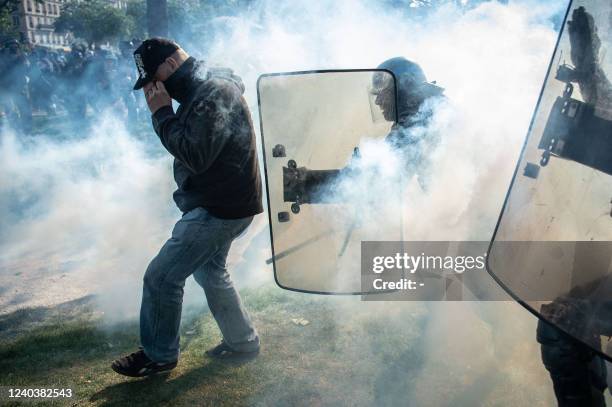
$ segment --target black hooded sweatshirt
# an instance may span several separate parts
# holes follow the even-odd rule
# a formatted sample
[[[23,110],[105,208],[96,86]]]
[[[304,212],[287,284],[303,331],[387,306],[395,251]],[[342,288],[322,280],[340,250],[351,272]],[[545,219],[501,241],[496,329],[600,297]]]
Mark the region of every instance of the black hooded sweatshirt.
[[[262,188],[255,144],[255,135],[249,109],[243,96],[244,86],[241,80],[228,69],[206,69],[203,63],[189,57],[164,83],[168,92],[180,105],[175,114],[171,106],[162,107],[153,114],[152,119],[154,128],[164,146],[174,157],[174,177],[178,187],[173,196],[178,208],[184,213],[198,207],[203,207],[216,217],[230,219],[248,217],[262,212]]]

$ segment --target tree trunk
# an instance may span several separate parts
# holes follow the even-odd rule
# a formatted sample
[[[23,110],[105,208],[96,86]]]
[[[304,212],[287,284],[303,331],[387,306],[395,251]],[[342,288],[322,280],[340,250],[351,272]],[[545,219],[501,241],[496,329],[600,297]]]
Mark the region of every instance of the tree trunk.
[[[168,19],[167,0],[147,0],[147,28],[149,37],[168,37]]]

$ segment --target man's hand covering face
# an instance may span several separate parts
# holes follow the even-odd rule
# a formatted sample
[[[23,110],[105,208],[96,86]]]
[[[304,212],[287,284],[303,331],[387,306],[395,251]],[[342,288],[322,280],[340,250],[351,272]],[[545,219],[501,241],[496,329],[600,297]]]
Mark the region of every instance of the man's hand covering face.
[[[151,82],[145,85],[143,89],[148,106],[153,115],[156,111],[165,106],[172,106],[171,98],[162,82],[157,81],[155,82]]]

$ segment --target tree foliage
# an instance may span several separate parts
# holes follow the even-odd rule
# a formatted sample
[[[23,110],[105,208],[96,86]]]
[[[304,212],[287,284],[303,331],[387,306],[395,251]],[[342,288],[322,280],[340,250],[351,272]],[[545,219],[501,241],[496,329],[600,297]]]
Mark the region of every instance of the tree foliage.
[[[133,38],[145,38],[147,35],[147,25],[146,2],[143,0],[132,0],[127,2],[126,14],[131,22],[131,29],[129,34]]]
[[[0,0],[0,39],[3,40],[9,38],[18,38],[18,27],[13,22],[12,13],[18,9],[21,0]],[[38,3],[44,0],[34,0]]]
[[[109,2],[102,0],[89,0],[79,1],[73,0],[62,7],[61,14],[55,23],[55,29],[59,31],[70,31],[78,38],[85,40],[89,44],[97,44],[106,41],[115,40],[129,34],[133,29],[134,22],[127,16],[125,11],[114,7]]]
[[[9,13],[9,14],[17,9],[20,2],[20,0],[0,0],[0,11]]]
[[[10,12],[6,9],[0,9],[0,41],[9,38],[17,38],[17,27],[13,23]]]
[[[210,40],[215,31],[215,18],[235,15],[249,7],[255,1],[251,0],[167,0],[168,12],[168,36],[186,46],[190,43],[196,43],[200,46]],[[127,7],[127,14],[133,22],[132,36],[139,38],[147,37],[146,0],[130,0]]]

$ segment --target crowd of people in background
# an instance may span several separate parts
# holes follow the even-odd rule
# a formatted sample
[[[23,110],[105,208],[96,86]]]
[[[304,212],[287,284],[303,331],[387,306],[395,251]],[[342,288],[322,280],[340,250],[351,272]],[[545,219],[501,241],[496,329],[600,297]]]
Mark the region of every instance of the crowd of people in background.
[[[132,53],[139,40],[120,42],[117,49],[92,48],[82,44],[75,44],[68,50],[39,47],[31,48],[15,40],[7,40],[0,46],[0,125],[7,124],[16,131],[26,134],[32,133],[33,118],[38,116],[57,117],[66,117],[70,123],[81,123],[88,118],[108,108],[114,108],[126,115],[130,122],[136,122],[140,113],[147,109],[141,94],[132,91],[132,86],[136,75]]]

